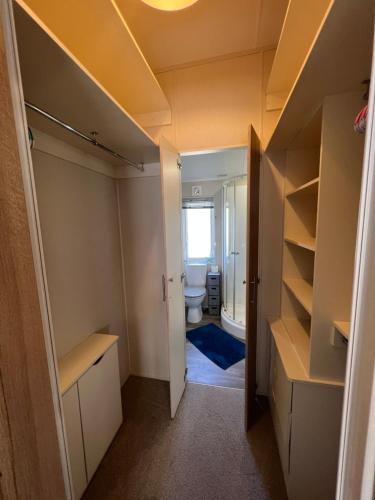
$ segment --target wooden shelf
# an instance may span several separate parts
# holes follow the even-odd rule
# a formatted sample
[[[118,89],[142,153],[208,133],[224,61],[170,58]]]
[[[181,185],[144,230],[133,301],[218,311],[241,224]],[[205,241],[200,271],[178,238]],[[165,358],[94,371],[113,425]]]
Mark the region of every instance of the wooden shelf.
[[[315,252],[316,245],[316,241],[315,238],[311,237],[295,237],[287,236],[283,239],[287,242],[305,249]]]
[[[371,64],[373,29],[373,0],[347,0],[334,2],[321,27],[308,54],[284,106],[274,131],[268,143],[265,147],[266,152],[286,149],[320,106],[325,96],[343,93],[355,90],[362,91],[360,83],[364,78],[369,78],[371,73]]]
[[[319,177],[316,178],[287,193],[286,196],[289,197],[299,193],[304,194],[310,195],[311,194],[316,194],[318,193],[319,181]]]
[[[312,303],[313,287],[311,283],[306,280],[297,278],[284,278],[283,281],[284,283],[297,300],[307,312],[311,315],[312,313]]]
[[[338,321],[334,321],[334,327],[344,338],[348,340],[349,338],[350,326],[350,322]]]
[[[87,135],[94,131],[98,132],[98,141],[137,163],[141,162],[148,163],[160,161],[159,148],[152,139],[135,121],[118,101],[107,91],[59,45],[21,9],[16,8],[16,23],[21,70],[25,99]],[[27,110],[28,125],[71,145],[114,166],[125,166],[124,162],[95,147],[32,111]]]
[[[275,319],[269,320],[269,324],[273,338],[287,376],[289,380],[293,381],[318,384],[319,385],[330,385],[336,387],[343,387],[345,383],[326,378],[314,378],[309,375],[302,362],[300,355],[301,351],[297,352],[296,345],[291,338],[290,333],[293,329],[289,331],[281,318],[277,318]],[[301,327],[304,328],[303,323],[301,323]]]
[[[59,385],[61,394],[63,394],[90,368],[94,362],[108,350],[114,343],[118,341],[118,336],[105,334],[92,334],[90,336],[62,358],[58,361],[59,371]]]

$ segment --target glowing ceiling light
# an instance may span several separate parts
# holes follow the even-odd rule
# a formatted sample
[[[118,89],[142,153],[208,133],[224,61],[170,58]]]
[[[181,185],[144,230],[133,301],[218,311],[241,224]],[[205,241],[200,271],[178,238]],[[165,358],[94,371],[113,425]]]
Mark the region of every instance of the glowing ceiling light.
[[[192,5],[199,0],[142,0],[143,2],[152,7],[160,10],[169,11],[175,11],[184,9]]]

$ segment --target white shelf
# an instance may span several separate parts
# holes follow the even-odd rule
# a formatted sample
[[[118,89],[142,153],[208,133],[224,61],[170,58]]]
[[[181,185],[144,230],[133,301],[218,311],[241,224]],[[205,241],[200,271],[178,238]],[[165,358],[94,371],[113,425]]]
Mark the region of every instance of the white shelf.
[[[313,252],[315,252],[316,242],[315,238],[311,237],[304,236],[302,237],[297,237],[287,236],[283,239],[287,242],[300,247],[304,248]]]
[[[295,343],[291,339],[290,334],[282,319],[279,318],[275,319],[269,320],[270,329],[285,370],[288,379],[293,381],[318,384],[319,385],[328,385],[338,387],[343,387],[345,383],[325,378],[319,378],[319,379],[311,377],[304,368],[302,361],[297,351]]]
[[[359,83],[365,78],[370,76],[373,30],[373,0],[347,0],[333,2],[332,6],[322,25],[311,49],[288,97],[272,136],[264,150],[283,150],[287,148],[298,133],[318,108],[325,96],[363,89]]]
[[[59,371],[59,383],[60,391],[62,395],[96,362],[118,339],[119,336],[103,334],[93,334],[91,335],[62,358],[58,361]]]
[[[159,148],[152,139],[111,95],[95,81],[91,75],[75,62],[65,50],[54,41],[21,9],[17,9],[16,16],[18,35],[18,44],[23,85],[25,99],[87,135],[94,131],[98,132],[98,141],[135,162],[151,163],[159,161]],[[91,155],[101,159],[115,166],[125,166],[124,162],[116,158],[58,126],[35,112],[27,109],[28,125],[59,139]]]
[[[334,327],[344,338],[348,340],[349,338],[350,326],[350,322],[338,321],[334,321]]]
[[[290,191],[285,195],[288,197],[301,193],[302,194],[317,194],[319,185],[319,177],[316,178],[291,191]]]
[[[284,278],[283,281],[284,283],[297,300],[307,312],[311,315],[312,313],[312,303],[313,289],[312,284],[307,281],[307,280],[295,278]]]

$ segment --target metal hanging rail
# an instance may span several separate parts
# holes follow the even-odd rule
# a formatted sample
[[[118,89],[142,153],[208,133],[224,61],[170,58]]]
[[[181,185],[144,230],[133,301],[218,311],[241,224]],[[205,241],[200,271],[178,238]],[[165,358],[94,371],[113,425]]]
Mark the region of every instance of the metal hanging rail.
[[[130,160],[124,156],[116,152],[104,145],[98,142],[95,137],[90,137],[81,132],[45,111],[41,109],[29,102],[25,100],[25,106],[29,108],[55,123],[56,124],[69,131],[86,141],[108,153],[117,158],[125,162],[130,166],[135,168],[141,171],[144,171],[144,166],[142,162],[138,164]]]

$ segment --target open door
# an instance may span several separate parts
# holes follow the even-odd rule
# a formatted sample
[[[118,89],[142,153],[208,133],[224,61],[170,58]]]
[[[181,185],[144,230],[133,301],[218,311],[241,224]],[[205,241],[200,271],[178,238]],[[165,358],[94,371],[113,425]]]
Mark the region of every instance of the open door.
[[[248,151],[247,176],[248,187],[247,192],[247,264],[246,287],[246,355],[245,378],[245,426],[247,431],[255,420],[256,412],[256,406],[255,402],[256,392],[256,359],[257,337],[257,297],[259,279],[258,274],[259,197],[260,173],[260,164],[261,160],[260,141],[253,127],[249,126]]]
[[[183,266],[181,216],[182,209],[181,188],[181,170],[178,152],[162,137],[160,143],[161,173],[161,179],[166,260],[165,274],[162,278],[164,299],[167,303],[167,324],[169,340],[170,403],[171,407],[171,417],[174,418],[185,387],[185,370],[186,366],[185,345],[185,320],[184,297],[184,270]]]

